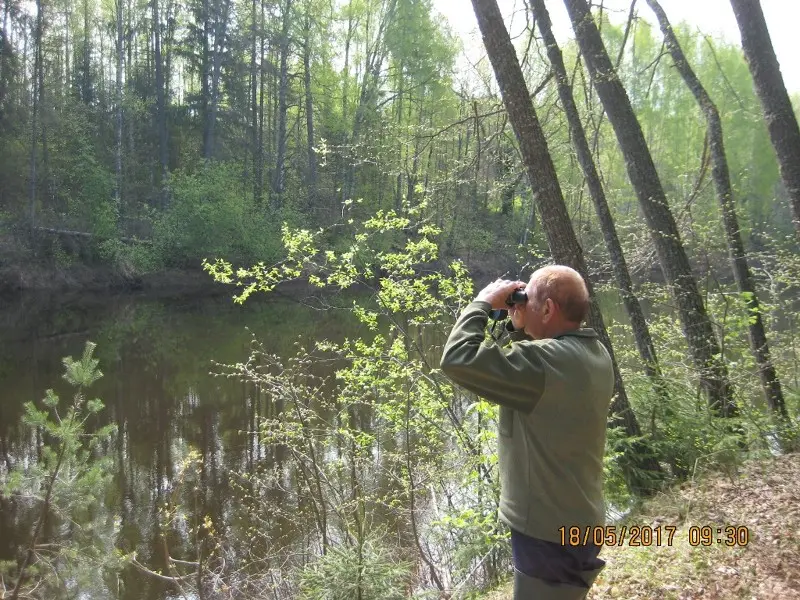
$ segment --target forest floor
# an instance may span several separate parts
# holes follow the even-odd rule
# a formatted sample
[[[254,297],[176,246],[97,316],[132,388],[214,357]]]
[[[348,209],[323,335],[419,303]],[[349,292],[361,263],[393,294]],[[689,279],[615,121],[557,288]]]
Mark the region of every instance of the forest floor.
[[[627,542],[621,547],[605,547],[601,555],[607,564],[588,596],[588,600],[622,599],[626,600],[653,599],[675,600],[714,599],[800,600],[800,454],[748,461],[734,471],[711,474],[654,498],[617,525],[663,527],[660,547],[631,547]],[[729,547],[715,540],[724,538],[724,527],[748,527],[749,535],[746,546]],[[714,542],[710,547],[689,545],[690,527],[712,527]],[[484,600],[506,600],[512,598],[512,586],[508,584],[486,596]],[[667,544],[664,528],[668,525],[677,527],[671,545]],[[717,528],[723,528],[722,536],[717,536]]]

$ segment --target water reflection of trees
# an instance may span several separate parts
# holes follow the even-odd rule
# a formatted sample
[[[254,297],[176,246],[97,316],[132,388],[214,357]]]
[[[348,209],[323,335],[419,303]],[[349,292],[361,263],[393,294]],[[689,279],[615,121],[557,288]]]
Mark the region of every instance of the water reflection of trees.
[[[256,526],[265,534],[231,551],[254,562],[270,555],[271,540],[288,539],[299,527],[296,519],[285,518],[265,523],[249,523],[242,517],[238,497],[245,476],[268,467],[285,473],[280,485],[263,492],[264,501],[282,506],[293,481],[282,465],[282,451],[262,446],[257,424],[277,408],[255,387],[211,377],[211,358],[235,362],[246,357],[251,335],[244,328],[245,321],[256,332],[267,333],[272,347],[283,352],[296,338],[307,338],[321,324],[336,336],[349,324],[340,317],[328,324],[323,316],[292,303],[254,303],[245,309],[231,307],[227,300],[210,299],[194,302],[107,301],[80,305],[35,307],[35,317],[3,320],[4,339],[13,341],[0,349],[0,369],[6,375],[0,395],[0,469],[8,470],[19,461],[35,458],[41,440],[24,436],[18,426],[24,401],[42,396],[45,387],[59,387],[60,357],[76,353],[87,338],[97,340],[104,377],[94,392],[106,401],[105,419],[116,421],[120,432],[109,452],[114,458],[115,486],[107,501],[107,509],[119,518],[119,531],[114,541],[121,552],[137,552],[137,560],[152,570],[167,573],[179,568],[170,558],[196,563],[198,544],[197,527],[209,516],[219,534],[231,538]],[[0,560],[12,560],[30,527],[30,514],[4,499],[0,512]],[[126,598],[162,598],[176,587],[130,569],[123,571],[119,596]],[[179,481],[191,449],[199,454],[197,477]],[[171,502],[186,507],[181,519],[166,520],[162,508]],[[64,328],[80,335],[61,335]]]
[[[348,312],[323,311],[288,303],[250,303],[242,309],[214,299],[191,302],[107,300],[87,308],[76,305],[39,313],[35,327],[20,326],[11,338],[19,341],[0,357],[12,377],[0,395],[0,433],[0,450],[10,462],[34,455],[38,440],[22,438],[12,425],[23,401],[39,395],[57,380],[61,356],[77,352],[85,337],[95,339],[104,375],[95,392],[106,401],[105,422],[115,421],[119,434],[108,451],[114,462],[114,485],[105,507],[118,521],[118,532],[110,534],[121,553],[133,553],[142,568],[126,567],[112,595],[132,600],[159,599],[198,588],[197,570],[202,569],[204,590],[224,585],[249,598],[271,589],[278,598],[293,597],[302,576],[308,585],[359,560],[376,585],[402,576],[407,585],[451,588],[476,565],[462,565],[453,549],[466,543],[473,549],[480,526],[442,527],[435,522],[492,498],[491,466],[473,462],[491,454],[489,437],[465,455],[464,442],[451,428],[442,429],[440,417],[408,404],[412,388],[388,370],[374,372],[376,385],[347,395],[333,373],[347,362],[333,353],[309,353],[279,393],[262,382],[211,375],[225,370],[211,363],[243,363],[250,354],[254,335],[266,354],[280,356],[283,368],[298,351],[295,340],[312,349],[318,331],[337,343],[361,331]],[[3,558],[11,557],[30,519],[14,507],[3,506],[0,522]],[[409,339],[385,328],[389,346],[397,340],[404,352],[426,347],[434,365],[442,341],[405,324]],[[446,401],[439,409],[461,430],[486,428],[485,413],[466,410],[467,403]],[[294,422],[296,439],[283,439],[269,428]],[[458,484],[474,469],[482,469],[479,484],[466,488]],[[499,568],[498,557],[490,552],[482,575]],[[60,326],[83,334],[58,337]],[[416,385],[432,385],[423,377]],[[143,568],[162,576],[144,575]],[[44,331],[47,343],[36,337]]]

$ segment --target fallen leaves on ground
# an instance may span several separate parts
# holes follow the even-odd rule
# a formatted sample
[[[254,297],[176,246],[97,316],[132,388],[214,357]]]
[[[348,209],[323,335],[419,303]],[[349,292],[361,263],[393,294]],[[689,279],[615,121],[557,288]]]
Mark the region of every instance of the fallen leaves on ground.
[[[695,483],[689,482],[648,502],[623,524],[628,526],[662,527],[661,546],[633,547],[626,543],[618,547],[605,547],[600,556],[608,563],[588,595],[588,600],[729,600],[800,600],[800,454],[746,461],[737,471],[710,475]],[[749,534],[746,545],[729,547],[724,542],[726,526],[746,527]],[[710,546],[690,546],[689,537],[691,527],[711,527],[714,540]],[[487,600],[509,600],[512,596],[511,584],[486,596]],[[667,543],[665,526],[677,527],[671,544]]]
[[[663,535],[661,547],[621,547],[605,548],[602,556],[608,563],[589,595],[589,600],[623,599],[706,600],[726,599],[761,600],[775,599],[800,600],[800,455],[787,455],[768,459],[747,461],[736,473],[717,474],[695,484],[690,483],[649,503],[627,525],[652,526],[677,526],[672,545],[668,545]],[[730,547],[725,544],[725,530],[728,526],[748,528],[747,545]],[[691,527],[710,527],[713,534],[711,546],[690,546]]]

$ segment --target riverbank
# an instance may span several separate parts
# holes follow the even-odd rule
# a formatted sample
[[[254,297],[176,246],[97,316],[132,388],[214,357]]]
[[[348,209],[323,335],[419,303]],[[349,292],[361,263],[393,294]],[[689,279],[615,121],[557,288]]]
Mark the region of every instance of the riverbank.
[[[728,473],[714,473],[654,498],[616,527],[639,527],[649,531],[661,527],[661,545],[657,548],[655,537],[649,546],[631,547],[630,538],[621,546],[605,547],[601,555],[608,564],[588,596],[588,600],[624,599],[705,600],[729,599],[800,600],[800,455],[794,454],[779,457],[747,461],[740,468],[731,467]],[[485,596],[483,600],[508,600],[512,598],[512,585],[507,585]],[[726,529],[730,526],[736,528],[740,542],[731,547],[726,544]],[[671,527],[675,528],[671,543],[666,539]]]
[[[149,296],[168,296],[234,294],[234,288],[215,282],[211,276],[202,270],[200,263],[193,269],[166,269],[144,273],[102,265],[91,266],[76,262],[64,267],[53,265],[51,261],[13,260],[0,261],[0,297],[28,293],[145,293]],[[491,280],[505,273],[507,277],[515,276],[510,267],[504,263],[495,267],[488,259],[471,260],[468,266],[477,285]],[[290,289],[294,292],[304,290],[317,291],[303,279],[280,285],[282,290]],[[443,260],[433,265],[437,269],[446,271],[447,267]]]
[[[165,291],[178,294],[203,290],[211,294],[216,286],[209,276],[199,269],[191,271],[183,270],[168,270],[144,274],[127,273],[107,267],[91,267],[83,265],[77,265],[61,268],[31,264],[26,266],[16,265],[7,265],[0,268],[0,294],[9,295],[28,292],[56,292],[75,291],[98,292],[132,292],[145,291],[152,292]]]

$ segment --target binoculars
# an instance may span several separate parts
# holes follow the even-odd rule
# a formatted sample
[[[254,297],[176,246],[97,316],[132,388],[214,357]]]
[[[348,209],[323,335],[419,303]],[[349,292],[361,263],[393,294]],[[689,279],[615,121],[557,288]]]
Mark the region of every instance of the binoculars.
[[[515,305],[523,305],[527,303],[528,299],[527,293],[524,290],[524,288],[519,288],[511,293],[508,297],[505,302],[507,306],[511,307]],[[504,309],[502,310],[492,310],[489,315],[492,320],[497,321],[506,319],[508,315],[508,311]]]
[[[528,300],[527,294],[522,287],[511,293],[508,297],[505,302],[507,306],[512,306],[516,304],[526,304]]]

